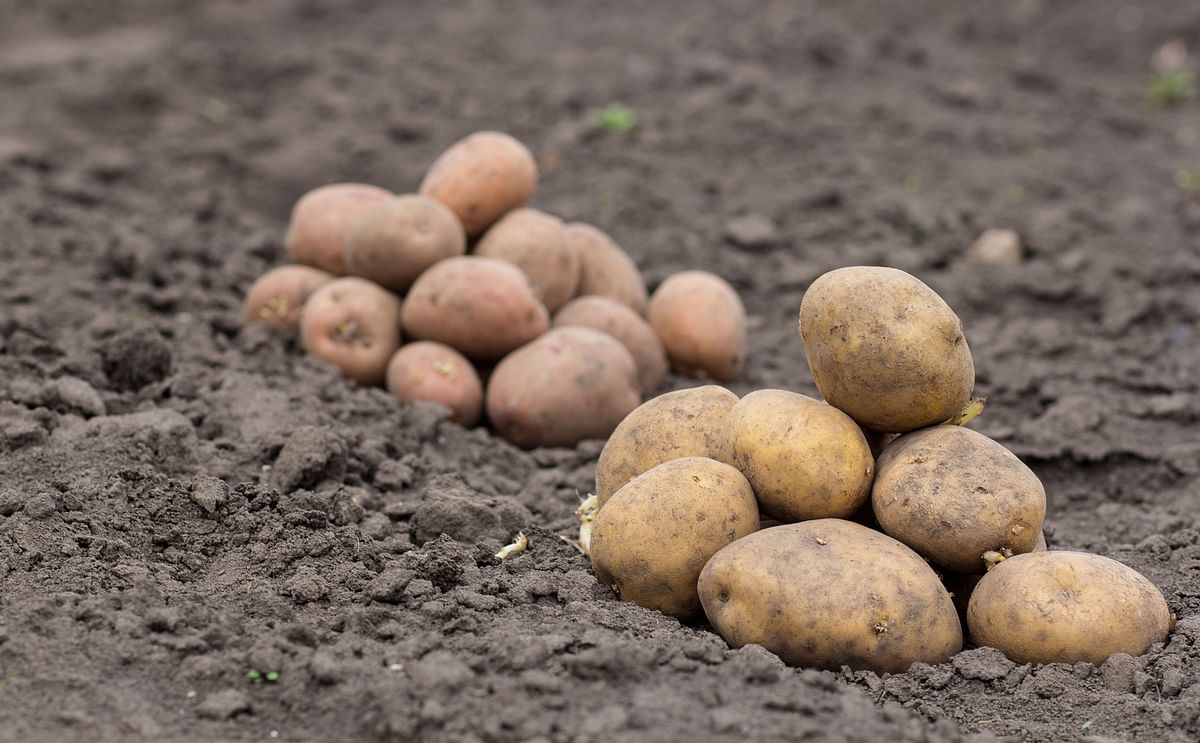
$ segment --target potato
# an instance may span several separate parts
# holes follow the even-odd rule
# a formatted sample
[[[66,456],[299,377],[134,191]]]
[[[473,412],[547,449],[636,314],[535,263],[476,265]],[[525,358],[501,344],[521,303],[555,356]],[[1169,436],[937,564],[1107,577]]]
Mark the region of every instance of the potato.
[[[768,515],[787,522],[832,517],[845,518],[855,513],[867,500],[874,471],[874,462],[868,443],[856,423],[845,414],[824,402],[793,392],[771,389],[750,392],[732,408],[728,418],[735,465],[743,472],[753,487],[762,511]]]
[[[492,373],[487,386],[486,407],[489,419],[498,433],[508,441],[524,448],[574,445],[582,439],[607,437],[622,419],[638,406],[639,399],[635,362],[625,347],[608,335],[588,328],[563,327],[554,329],[504,358]]]
[[[462,223],[468,238],[473,238],[481,234],[506,213],[523,205],[531,198],[537,183],[537,165],[529,149],[512,137],[501,132],[482,131],[470,135],[452,145],[434,161],[420,185],[419,193],[439,201],[453,211]]]
[[[452,212],[442,204],[424,196],[408,194],[390,199],[364,217],[349,235],[346,250],[346,269],[349,274],[367,278],[387,288],[400,292],[406,292],[420,274],[440,260],[464,254],[466,250],[466,239],[461,224]]]
[[[301,311],[307,299],[317,288],[334,279],[333,275],[319,269],[300,265],[288,265],[275,268],[265,273],[254,282],[247,293],[243,307],[243,314],[246,322],[264,324],[274,330],[297,329],[299,325]]]
[[[974,366],[959,318],[933,290],[911,275],[897,269],[859,266],[835,270],[818,277],[803,295],[798,326],[814,382],[824,399],[869,429],[889,433],[901,433],[947,421],[958,414],[969,402],[974,384]]]
[[[470,362],[458,352],[444,344],[428,341],[418,341],[401,347],[390,359],[386,373],[386,386],[391,393],[402,400],[423,400],[441,403],[452,411],[451,419],[467,427],[475,426],[481,418],[483,405],[483,388],[478,374]]]
[[[1174,620],[1164,597],[1153,583],[1125,564],[1097,555],[1077,552],[1049,551],[1018,555],[999,563],[980,580],[970,599],[967,616],[970,633],[974,643],[999,649],[1010,659],[1019,663],[1071,663],[1086,661],[1098,666],[1114,653],[1123,652],[1135,657],[1144,654],[1153,644],[1165,640]]]
[[[746,316],[742,302],[733,287],[716,275],[702,271],[687,271],[669,276],[650,297],[646,317],[663,343],[672,367],[685,376],[708,378],[724,382],[733,381],[740,373],[746,357]]]
[[[700,387],[669,392],[645,402],[620,422],[603,447],[596,468],[596,493],[600,507],[620,488],[637,476],[661,463],[679,458],[696,456],[707,457],[728,464],[733,463],[733,451],[728,429],[728,415],[738,400],[736,395],[723,387],[709,385]]]
[[[637,365],[639,388],[644,395],[656,390],[666,375],[668,367],[665,351],[657,336],[644,319],[625,305],[604,296],[583,296],[570,301],[558,311],[553,320],[554,327],[569,326],[589,327],[604,332],[618,340],[629,350]]]
[[[395,296],[369,281],[355,277],[344,277],[329,282],[312,294],[304,306],[301,317],[301,335],[304,346],[313,355],[338,367],[346,377],[368,385],[377,385],[383,383],[389,359],[400,345],[401,337],[399,320],[400,302]]]
[[[648,297],[645,282],[633,259],[605,233],[592,225],[576,222],[565,225],[567,238],[575,248],[580,260],[580,279],[576,296],[596,295],[608,297],[624,304],[640,316],[644,314]]]
[[[890,537],[854,523],[837,519],[822,519],[768,528],[739,540],[717,552],[703,569],[697,586],[707,618],[732,647],[754,643],[765,647],[789,664],[835,670],[843,666],[880,672],[905,672],[913,662],[942,663],[962,648],[962,630],[951,598],[932,569],[916,553]]]
[[[289,255],[298,263],[318,268],[339,276],[346,273],[345,257],[346,245],[351,232],[360,220],[394,196],[391,192],[371,185],[355,183],[335,183],[319,187],[303,195],[294,206],[285,240]]]
[[[945,568],[962,573],[983,573],[987,567],[986,552],[1017,554],[1032,551],[1038,541],[1046,511],[1045,491],[1038,477],[1006,448],[985,436],[962,426],[941,425],[902,435],[884,449],[877,462],[877,470],[871,496],[874,513],[883,531]]]
[[[753,491],[745,477],[734,467],[705,457],[688,457],[661,463],[623,486],[599,512],[591,528],[590,557],[598,580],[615,588],[622,599],[687,621],[703,613],[696,583],[708,559],[721,548],[757,530],[759,517]]]
[[[578,285],[580,268],[579,257],[572,244],[568,242],[562,221],[556,217],[534,209],[520,208],[507,214],[484,234],[475,247],[475,255],[509,261],[526,273],[535,293],[552,313],[574,296]]]
[[[545,308],[533,293],[527,279],[519,269],[507,262],[473,256],[461,256],[438,262],[419,277],[404,300],[402,315],[404,329],[412,338],[439,341],[472,358],[486,361],[497,359],[544,333],[549,326],[549,316]]]
[[[979,574],[967,574],[951,572],[947,572],[942,575],[943,583],[951,594],[957,611],[965,629],[966,625],[968,604],[975,588],[984,575]],[[1035,545],[1031,552],[1043,552],[1047,550],[1046,539],[1040,530]]]

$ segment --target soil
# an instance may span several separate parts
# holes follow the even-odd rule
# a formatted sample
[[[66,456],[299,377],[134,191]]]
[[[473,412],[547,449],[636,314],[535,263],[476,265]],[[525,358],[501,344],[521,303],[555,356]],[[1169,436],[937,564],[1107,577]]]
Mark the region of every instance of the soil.
[[[1200,6],[1187,2],[763,2],[754,4],[489,2],[75,0],[0,0],[0,739],[5,741],[232,741],[1127,740],[1190,741],[1200,738],[1200,389],[1200,197],[1176,171],[1200,168],[1200,109],[1194,100],[1160,111],[1145,102],[1152,52],[1173,37],[1200,49]],[[1047,484],[1051,547],[1090,550],[1125,561],[1160,585],[1180,621],[1165,647],[1103,665],[1017,666],[987,648],[897,675],[788,669],[761,648],[729,649],[715,633],[618,601],[568,542],[579,498],[591,490],[600,442],[530,453],[443,420],[444,411],[348,384],[286,339],[240,322],[239,300],[253,278],[285,260],[281,240],[290,204],[311,186],[351,179],[407,191],[447,144],[482,127],[509,131],[535,148],[544,171],[536,205],[605,228],[638,259],[653,286],[673,271],[701,266],[725,275],[749,307],[751,357],[736,392],[771,386],[814,393],[794,324],[804,287],[827,268],[863,262],[911,270],[938,290],[963,318],[989,408],[973,426],[1017,451]],[[1014,267],[966,263],[966,248],[989,227],[1017,229],[1027,255]],[[634,109],[639,125],[625,134],[596,127],[595,111],[617,101]],[[501,563],[491,555],[523,527],[531,549]]]

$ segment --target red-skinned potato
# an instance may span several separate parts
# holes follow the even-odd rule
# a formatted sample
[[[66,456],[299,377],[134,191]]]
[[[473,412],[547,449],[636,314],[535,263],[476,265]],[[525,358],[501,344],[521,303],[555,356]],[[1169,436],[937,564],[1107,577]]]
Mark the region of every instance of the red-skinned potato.
[[[392,357],[387,367],[386,386],[393,395],[404,400],[425,400],[443,404],[452,411],[451,419],[469,428],[479,423],[483,406],[483,388],[478,374],[471,363],[461,354],[444,344],[428,341],[418,341],[401,347]]]
[[[319,269],[300,265],[288,265],[272,269],[257,279],[247,293],[243,307],[243,314],[247,322],[264,324],[274,330],[296,329],[299,325],[301,311],[308,298],[316,289],[334,279],[333,275]]]
[[[720,277],[704,271],[686,271],[669,276],[650,297],[646,317],[664,345],[673,369],[686,376],[709,378],[724,382],[732,381],[740,374],[746,355],[746,317],[744,307],[736,291]]]
[[[535,293],[552,313],[574,296],[579,282],[579,259],[574,247],[567,239],[561,219],[531,208],[521,208],[508,213],[482,236],[475,248],[475,255],[503,260],[513,263],[526,274]]]
[[[464,254],[466,250],[466,239],[460,222],[448,208],[433,199],[418,195],[408,194],[388,200],[362,219],[350,234],[346,250],[346,266],[348,274],[367,278],[393,291],[406,292],[421,273],[440,260]]]
[[[596,295],[608,297],[624,304],[639,315],[644,315],[648,297],[645,281],[631,257],[608,235],[592,225],[577,222],[566,224],[565,229],[568,240],[573,244],[580,260],[580,279],[576,296]]]
[[[358,222],[393,196],[391,192],[371,185],[356,183],[333,183],[311,190],[299,199],[293,209],[285,241],[290,256],[298,263],[321,269],[338,276],[346,274],[345,254],[348,237]]]
[[[667,360],[661,343],[646,321],[626,306],[612,299],[601,296],[584,296],[572,300],[560,309],[554,318],[554,327],[571,326],[589,327],[607,333],[622,343],[631,352],[638,369],[639,388],[643,394],[649,394],[657,388],[667,373]]]
[[[311,354],[338,367],[346,377],[367,385],[377,385],[383,382],[388,361],[399,346],[401,339],[399,319],[400,305],[398,298],[372,282],[356,277],[343,277],[327,283],[310,296],[301,315],[301,335],[305,347]]]
[[[420,185],[419,192],[444,204],[453,211],[462,223],[468,237],[473,238],[481,234],[506,213],[527,203],[537,186],[537,165],[532,155],[524,145],[506,133],[482,131],[467,136],[443,152],[432,165]]]

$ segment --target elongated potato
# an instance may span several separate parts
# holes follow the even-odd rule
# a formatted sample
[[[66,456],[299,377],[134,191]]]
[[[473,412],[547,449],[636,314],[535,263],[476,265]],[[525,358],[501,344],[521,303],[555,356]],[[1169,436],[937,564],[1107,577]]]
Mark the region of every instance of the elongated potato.
[[[531,208],[521,208],[508,213],[482,236],[475,248],[475,255],[509,261],[514,264],[526,274],[535,293],[551,313],[574,297],[579,280],[579,257],[573,245],[568,242],[562,221],[556,217]]]
[[[419,192],[444,204],[454,212],[462,223],[468,238],[473,238],[481,234],[506,213],[525,204],[534,192],[537,180],[537,165],[531,153],[522,143],[507,134],[490,131],[481,131],[470,135],[454,144],[439,156],[430,168],[419,187]]]
[[[553,321],[554,327],[569,326],[590,327],[610,335],[619,341],[630,351],[638,368],[639,388],[644,395],[655,391],[666,376],[668,365],[664,349],[656,334],[644,319],[625,305],[607,297],[597,296],[583,296],[570,301],[557,312]]]
[[[734,381],[740,373],[746,357],[746,314],[740,298],[732,286],[716,275],[702,271],[686,271],[669,276],[651,296],[647,310],[647,318],[663,343],[672,367],[680,374],[726,382]]]
[[[1018,555],[1000,562],[981,579],[972,593],[967,614],[969,630],[974,643],[999,649],[1010,659],[1019,663],[1071,663],[1086,661],[1099,666],[1112,654],[1120,652],[1135,656],[1143,655],[1154,643],[1165,640],[1174,620],[1163,595],[1156,586],[1133,569],[1114,560],[1097,555],[1077,552],[1050,551]]]
[[[576,222],[565,225],[566,237],[573,244],[580,258],[580,279],[577,293],[579,297],[594,295],[607,297],[624,304],[640,316],[645,313],[648,296],[645,282],[633,259],[603,231],[589,224]]]
[[[816,279],[805,293],[801,304],[799,328],[813,379],[823,398],[869,429],[889,433],[901,433],[947,421],[963,410],[970,398],[975,378],[972,358],[959,318],[933,290],[911,275],[897,269],[859,266],[834,270]]]
[[[290,256],[298,263],[318,268],[338,276],[346,274],[345,253],[348,239],[355,226],[372,211],[393,197],[392,193],[376,186],[357,183],[335,183],[319,187],[308,192],[299,199],[293,208],[285,241]]]
[[[247,293],[243,307],[246,322],[263,324],[275,330],[296,329],[299,325],[301,311],[308,298],[316,289],[334,279],[333,275],[319,269],[300,265],[288,265],[271,269],[256,280]]]
[[[313,293],[305,304],[301,317],[301,338],[309,353],[338,367],[346,377],[368,385],[378,385],[383,382],[388,361],[401,343],[399,299],[373,283],[357,277],[344,277],[329,282]]]
[[[367,278],[389,289],[400,292],[407,291],[417,277],[436,262],[466,253],[466,239],[460,222],[448,208],[434,200],[420,195],[408,194],[390,199],[364,217],[350,233],[346,249],[346,267],[349,274]]]
[[[867,501],[874,472],[874,463],[869,446],[858,425],[848,416],[826,403],[794,392],[767,389],[748,393],[732,409],[728,418],[735,465],[748,477],[764,514],[786,521],[833,517],[848,518]]]
[[[467,359],[449,346],[431,341],[418,341],[401,347],[389,361],[386,374],[386,385],[390,393],[403,400],[423,400],[441,403],[452,411],[451,419],[466,427],[473,427],[481,419],[483,404],[483,387],[477,372]]]
[[[700,387],[669,392],[645,402],[620,422],[603,447],[596,468],[596,493],[600,508],[619,489],[638,475],[663,462],[685,457],[697,456],[708,457],[727,464],[733,463],[733,450],[728,428],[728,415],[738,399],[734,393],[720,386],[709,385]]]
[[[791,665],[837,670],[843,666],[880,672],[905,672],[913,662],[941,663],[962,648],[962,630],[951,598],[932,569],[915,552],[887,536],[852,522],[835,519],[821,519],[765,529],[735,542],[717,552],[703,569],[697,586],[707,618],[730,645],[760,644]]]
[[[707,561],[717,550],[757,530],[759,517],[754,495],[745,477],[737,469],[706,457],[687,457],[659,464],[623,486],[598,514],[591,528],[590,557],[598,579],[616,589],[622,599],[687,621],[699,616],[702,610],[696,582]]]

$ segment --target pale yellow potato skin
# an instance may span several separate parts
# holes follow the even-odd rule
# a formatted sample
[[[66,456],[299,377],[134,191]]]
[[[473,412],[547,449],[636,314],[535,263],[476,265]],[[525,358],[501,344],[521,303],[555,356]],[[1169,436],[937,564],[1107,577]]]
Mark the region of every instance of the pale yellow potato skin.
[[[731,382],[741,374],[747,351],[745,307],[735,289],[722,278],[706,271],[685,271],[670,276],[659,286],[649,300],[646,315],[651,326],[661,339],[673,369],[685,376]]]
[[[687,621],[703,613],[696,582],[708,559],[721,548],[757,530],[759,516],[754,494],[746,478],[735,467],[703,457],[686,457],[661,464],[636,477],[618,491],[596,517],[591,531],[590,557],[598,579],[616,589],[622,599]]]
[[[801,394],[783,390],[765,389],[748,393],[732,409],[729,418],[735,465],[745,474],[753,487],[763,513],[783,521],[796,521],[818,518],[847,518],[864,504],[869,495],[874,469],[874,461],[867,441],[858,425],[848,416],[826,403]]]
[[[644,402],[620,422],[603,447],[596,467],[596,494],[600,508],[619,489],[634,478],[658,464],[678,458],[697,456],[708,457],[727,464],[733,463],[733,450],[728,428],[728,415],[739,398],[732,392],[715,384],[669,392]]]
[[[1050,551],[1016,555],[1000,563],[983,577],[973,591],[966,614],[971,636],[976,645],[995,647],[1017,663],[1071,663],[1086,661],[1099,666],[1112,654],[1122,652],[1136,657],[1143,654],[1155,643],[1165,640],[1172,626],[1172,614],[1160,590],[1145,577],[1124,564],[1102,556],[1080,552]]]
[[[635,262],[610,236],[594,226],[584,223],[575,222],[565,225],[566,236],[575,247],[580,259],[580,279],[577,296],[595,295],[608,297],[624,304],[639,315],[644,315],[648,298],[645,282]]]
[[[852,417],[864,427],[880,432],[901,433],[947,421],[962,410],[972,394],[975,376],[971,354],[959,318],[935,292],[915,277],[894,268],[858,266],[833,270],[816,279],[807,290],[800,306],[799,329],[813,379],[823,398]]]
[[[1012,453],[988,437],[962,426],[940,425],[902,435],[886,447],[877,460],[877,470],[871,496],[873,510],[882,530],[932,561],[954,572],[983,574],[987,566],[983,559],[984,552],[1009,550],[1014,554],[1031,552],[1040,538],[1046,509],[1045,491],[1038,477]]]
[[[452,145],[435,160],[419,186],[419,193],[441,202],[453,211],[461,222],[468,237],[473,238],[481,234],[506,213],[525,204],[533,195],[538,179],[537,165],[532,153],[520,142],[508,134],[491,131],[481,131],[470,135]]]
[[[556,217],[531,208],[521,208],[508,213],[482,236],[475,247],[475,255],[512,262],[526,274],[535,293],[551,313],[575,296],[580,274],[579,256],[573,244],[568,241],[562,221]]]
[[[716,553],[703,569],[697,586],[707,618],[732,647],[760,644],[791,665],[836,670],[842,667],[880,672],[904,672],[915,662],[940,663],[962,648],[962,630],[952,599],[931,567],[906,546],[885,535],[855,523],[838,519],[820,519],[765,529],[733,543]]]
[[[562,307],[554,316],[553,325],[557,327],[574,325],[588,327],[607,333],[622,343],[633,356],[638,368],[639,387],[644,395],[656,390],[667,374],[668,364],[663,346],[654,331],[642,317],[620,302],[604,296],[589,295],[575,298]]]

